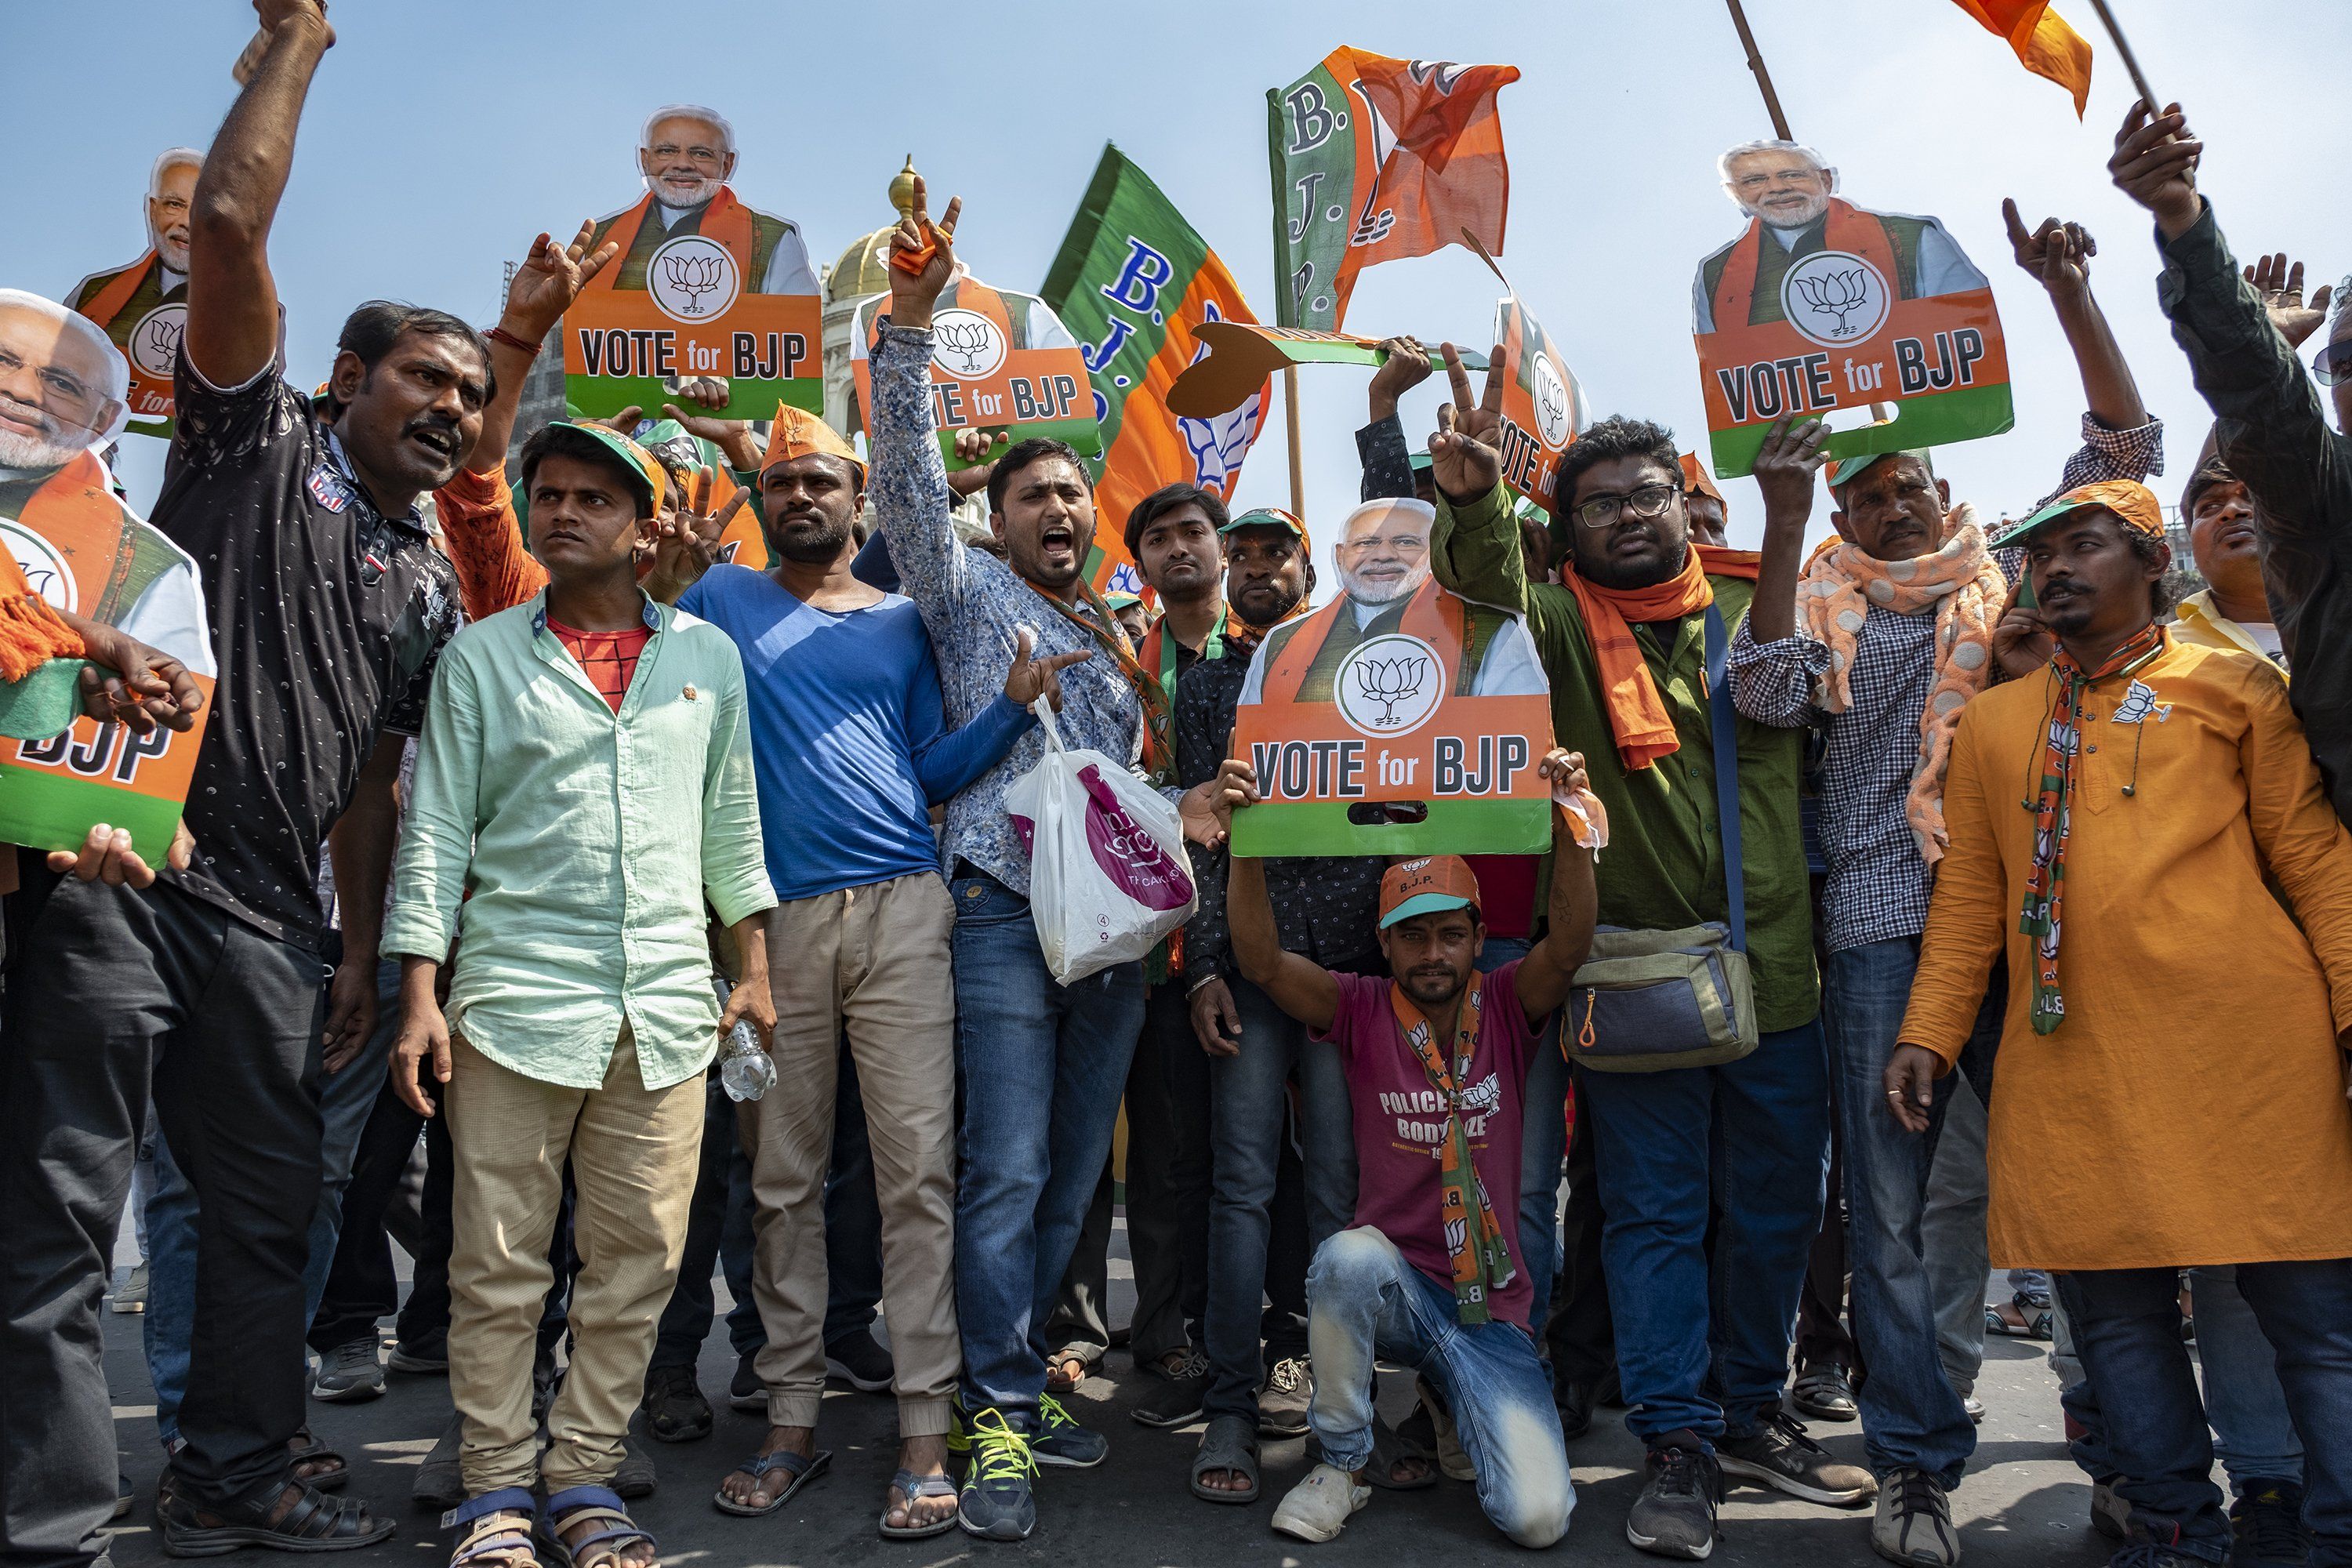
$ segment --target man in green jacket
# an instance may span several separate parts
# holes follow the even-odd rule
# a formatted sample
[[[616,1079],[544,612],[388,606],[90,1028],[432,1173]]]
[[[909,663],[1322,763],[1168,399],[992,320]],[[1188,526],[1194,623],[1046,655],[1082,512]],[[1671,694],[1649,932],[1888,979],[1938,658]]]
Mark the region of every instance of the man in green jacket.
[[[1828,1156],[1828,1078],[1797,804],[1802,734],[1738,719],[1735,721],[1747,927],[1760,1045],[1727,1066],[1643,1072],[1581,1072],[1580,1112],[1592,1117],[1605,1226],[1602,1247],[1630,1427],[1648,1447],[1648,1482],[1627,1518],[1628,1541],[1658,1555],[1699,1559],[1710,1553],[1724,1471],[1810,1500],[1852,1506],[1874,1496],[1869,1472],[1831,1460],[1780,1407],[1807,1256],[1822,1214]],[[1707,572],[1703,548],[1690,543],[1678,452],[1670,432],[1649,422],[1612,416],[1584,431],[1559,459],[1554,496],[1560,584],[1528,583],[1509,493],[1499,482],[1500,371],[1474,405],[1467,376],[1447,345],[1454,401],[1442,407],[1430,447],[1439,496],[1433,552],[1439,582],[1465,596],[1524,614],[1550,685],[1556,743],[1583,753],[1612,831],[1595,874],[1602,925],[1664,931],[1728,920],[1728,903],[1707,694],[1707,617],[1720,616],[1726,647],[1758,587],[1746,571]],[[1711,1195],[1722,1207],[1711,1260],[1706,1247]]]
[[[722,1036],[745,1018],[764,1046],[773,1022],[763,923],[776,901],[762,859],[740,656],[719,629],[646,598],[635,577],[635,556],[653,544],[665,478],[651,454],[610,428],[557,422],[532,437],[521,456],[532,550],[550,575],[541,595],[468,626],[444,655],[428,701],[383,952],[403,955],[403,1024],[394,1049],[394,1088],[420,1115],[436,1113],[417,1081],[428,1060],[448,1110],[455,1173],[449,1369],[452,1398],[464,1420],[457,1563],[528,1549],[535,1480],[545,1484],[544,1515],[586,1568],[639,1568],[654,1551],[609,1488],[683,1247],[704,1118],[704,1075]],[[574,1237],[583,1263],[570,1313],[575,1348],[537,1453],[530,1364],[568,1160],[575,1189]],[[740,947],[742,973],[722,1013],[709,985],[705,900]],[[434,994],[438,969],[462,936],[446,1016]]]

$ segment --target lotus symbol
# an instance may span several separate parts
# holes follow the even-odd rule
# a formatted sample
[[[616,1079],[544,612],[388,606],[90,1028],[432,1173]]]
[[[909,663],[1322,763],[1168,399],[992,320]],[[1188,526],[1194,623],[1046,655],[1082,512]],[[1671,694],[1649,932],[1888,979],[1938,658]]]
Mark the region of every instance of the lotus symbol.
[[[140,326],[136,353],[142,365],[173,365],[176,362],[184,324],[184,316],[166,317],[160,315],[151,317]]]
[[[721,287],[725,280],[723,261],[720,257],[709,255],[670,254],[662,258],[665,278],[671,290],[684,300],[677,309],[680,314],[693,316],[704,314],[699,297]]]
[[[1816,312],[1835,316],[1837,324],[1829,334],[1840,338],[1852,335],[1857,329],[1848,323],[1851,314],[1869,302],[1867,274],[1861,268],[1826,272],[1796,279],[1797,287],[1809,306]]]
[[[1399,703],[1417,694],[1427,671],[1429,660],[1416,655],[1401,655],[1386,658],[1367,658],[1355,662],[1352,672],[1359,697],[1380,706],[1381,712],[1370,721],[1374,728],[1391,728],[1402,722],[1396,711]]]
[[[992,366],[991,362],[996,352],[995,334],[989,323],[978,316],[967,314],[959,319],[943,320],[934,324],[936,353],[944,357],[950,370],[961,376],[973,378],[984,376]]]

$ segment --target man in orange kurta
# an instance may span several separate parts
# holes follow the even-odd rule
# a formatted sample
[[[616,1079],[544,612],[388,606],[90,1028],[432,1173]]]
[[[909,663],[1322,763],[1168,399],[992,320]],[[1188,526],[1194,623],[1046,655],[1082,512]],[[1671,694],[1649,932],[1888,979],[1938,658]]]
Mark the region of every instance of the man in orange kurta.
[[[2069,491],[1994,542],[2022,545],[2038,615],[2057,643],[2046,672],[1987,690],[1962,711],[1943,802],[1952,844],[1937,885],[1907,1014],[1885,1077],[1890,1110],[1914,1130],[1967,1037],[1994,956],[2005,950],[2012,980],[1989,1142],[1993,1263],[2053,1269],[2135,1529],[2159,1543],[2154,1564],[2221,1563],[2231,1543],[2195,1377],[2179,1332],[2177,1270],[2228,1262],[2271,1345],[2306,1456],[2305,1518],[2315,1563],[2352,1563],[2352,1116],[2340,1040],[2352,1032],[2352,838],[2333,812],[2277,671],[2251,655],[2184,644],[2156,622],[2167,565],[2160,508],[2142,485],[2110,480]]]

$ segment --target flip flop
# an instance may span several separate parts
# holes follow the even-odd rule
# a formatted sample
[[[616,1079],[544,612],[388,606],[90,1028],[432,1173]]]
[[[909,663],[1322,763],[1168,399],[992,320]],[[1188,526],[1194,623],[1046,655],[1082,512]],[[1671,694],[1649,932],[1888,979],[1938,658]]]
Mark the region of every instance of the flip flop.
[[[819,1450],[810,1458],[785,1450],[759,1454],[736,1468],[736,1472],[748,1474],[760,1480],[780,1468],[788,1472],[791,1478],[785,1489],[762,1507],[737,1502],[726,1495],[723,1487],[713,1493],[714,1505],[721,1511],[740,1517],[762,1517],[775,1513],[808,1482],[825,1471],[833,1456],[829,1450]]]
[[[1216,1504],[1246,1505],[1257,1501],[1261,1491],[1256,1439],[1256,1423],[1249,1417],[1221,1414],[1210,1420],[1192,1460],[1190,1474],[1190,1488],[1195,1497]],[[1215,1471],[1235,1472],[1247,1478],[1248,1487],[1240,1489],[1216,1489],[1204,1484],[1202,1477]]]
[[[346,1485],[350,1478],[348,1461],[342,1454],[326,1443],[313,1436],[307,1426],[298,1429],[295,1444],[289,1445],[289,1461],[299,1468],[302,1464],[322,1461],[333,1461],[331,1468],[310,1476],[299,1478],[317,1489],[325,1492],[339,1490]]]
[[[919,1476],[903,1468],[896,1472],[890,1484],[900,1491],[909,1508],[919,1499],[932,1497],[957,1498],[959,1489],[945,1474]],[[960,1521],[955,1510],[929,1524],[895,1527],[887,1522],[891,1510],[886,1502],[878,1525],[880,1535],[888,1540],[911,1540],[933,1537],[955,1529]]]
[[[1373,1428],[1374,1442],[1371,1456],[1361,1473],[1366,1483],[1387,1490],[1410,1491],[1435,1486],[1441,1477],[1435,1456],[1376,1416]],[[1398,1461],[1409,1458],[1423,1460],[1426,1468],[1420,1479],[1405,1481],[1391,1479],[1391,1469]]]

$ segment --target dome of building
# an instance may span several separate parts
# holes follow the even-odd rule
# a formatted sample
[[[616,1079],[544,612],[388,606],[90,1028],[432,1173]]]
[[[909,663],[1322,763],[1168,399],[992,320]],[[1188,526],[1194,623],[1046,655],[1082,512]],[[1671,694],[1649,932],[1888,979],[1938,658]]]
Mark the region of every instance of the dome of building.
[[[887,248],[895,224],[861,237],[845,249],[825,274],[824,298],[827,304],[858,300],[888,291]]]

